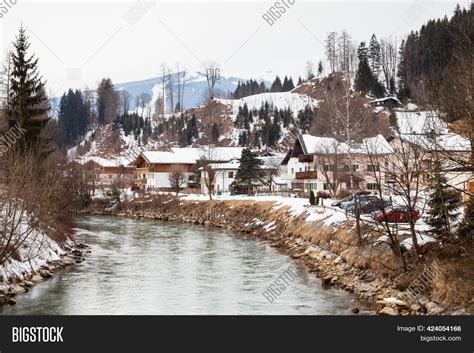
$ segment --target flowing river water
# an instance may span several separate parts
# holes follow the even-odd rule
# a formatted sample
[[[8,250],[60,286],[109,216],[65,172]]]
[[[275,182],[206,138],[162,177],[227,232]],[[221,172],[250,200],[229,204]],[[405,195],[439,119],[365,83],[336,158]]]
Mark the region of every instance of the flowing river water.
[[[320,279],[301,268],[289,257],[271,246],[266,242],[252,236],[201,226],[168,222],[137,220],[107,217],[85,217],[78,220],[77,240],[90,246],[91,253],[86,256],[86,260],[57,273],[51,278],[34,286],[30,291],[16,297],[17,305],[0,307],[0,314],[52,314],[56,315],[111,314],[283,314],[335,315],[340,314],[350,314],[353,306],[361,307],[361,313],[372,313],[362,303],[356,303],[347,292],[333,288],[322,288]],[[288,268],[297,276],[286,275],[287,281],[279,296],[273,296],[271,304],[263,294],[282,274],[288,274]]]

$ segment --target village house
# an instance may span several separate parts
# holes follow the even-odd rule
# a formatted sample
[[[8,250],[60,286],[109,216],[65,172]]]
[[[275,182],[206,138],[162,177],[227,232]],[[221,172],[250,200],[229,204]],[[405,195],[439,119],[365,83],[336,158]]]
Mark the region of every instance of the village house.
[[[258,182],[254,191],[261,192],[275,193],[287,190],[287,182],[281,179],[279,176],[281,172],[280,170],[281,162],[284,156],[276,154],[268,155],[258,157],[263,161],[261,168],[265,174],[264,180]],[[209,166],[215,174],[212,186],[213,194],[235,193],[239,192],[238,188],[234,184],[235,178],[240,165],[240,160],[236,158],[226,163],[214,163]],[[207,172],[201,167],[201,192],[204,194],[209,194],[208,185],[209,181]]]
[[[385,157],[393,153],[393,150],[382,135],[364,139],[359,143],[342,143],[333,138],[312,136],[307,134],[300,134],[296,140],[293,147],[282,162],[287,166],[287,175],[283,176],[292,190],[300,192],[319,191],[329,193],[332,197],[344,191],[377,190],[380,183],[384,183],[384,176],[381,170],[380,162],[385,160]]]
[[[107,187],[114,183],[119,182],[124,186],[131,186],[134,169],[134,167],[128,166],[129,162],[127,159],[118,157],[110,159],[94,156],[89,156],[87,157],[82,157],[75,160],[73,162],[80,164],[88,173],[94,177],[97,187]]]
[[[382,108],[386,109],[391,108],[396,108],[402,106],[402,104],[397,97],[384,97],[384,98],[372,100],[370,103],[374,108]]]
[[[448,125],[438,117],[435,112],[396,112],[398,128],[398,132],[387,138],[394,151],[399,154],[403,152],[403,148],[402,144],[415,146],[423,151],[421,164],[420,183],[423,187],[428,187],[435,165],[435,161],[438,161],[440,165],[440,171],[445,176],[448,185],[458,190],[463,190],[467,181],[472,179],[474,175],[472,170],[467,170],[464,164],[458,161],[468,161],[471,154],[471,148],[469,140],[449,130]]]
[[[210,146],[199,148],[171,148],[166,151],[144,151],[130,164],[135,167],[132,189],[144,191],[152,190],[163,191],[169,191],[171,188],[170,176],[175,170],[183,173],[185,181],[183,188],[196,188],[198,191],[200,187],[199,172],[197,169],[198,164],[204,160],[216,163],[225,163],[240,156],[243,148],[237,147],[215,147]]]

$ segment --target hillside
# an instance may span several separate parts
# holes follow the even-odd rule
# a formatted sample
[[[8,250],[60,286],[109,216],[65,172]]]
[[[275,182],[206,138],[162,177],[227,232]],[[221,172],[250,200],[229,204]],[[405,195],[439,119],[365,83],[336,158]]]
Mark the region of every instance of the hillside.
[[[320,135],[338,136],[337,123],[329,124],[332,114],[328,105],[328,97],[337,96],[339,100],[342,94],[339,90],[341,77],[334,75],[323,79],[316,78],[297,87],[290,92],[276,92],[256,94],[239,99],[216,99],[186,110],[180,114],[154,114],[152,119],[143,118],[140,114],[128,117],[115,124],[101,125],[94,127],[94,133],[89,133],[81,143],[79,148],[74,148],[75,153],[79,155],[87,154],[101,156],[127,154],[127,150],[152,150],[176,145],[185,146],[198,146],[212,143],[222,146],[249,146],[263,149],[284,150],[294,142],[294,130],[298,128],[302,131]],[[362,109],[374,122],[368,122],[365,130],[361,132],[360,137],[374,136],[379,133],[386,134],[388,117],[384,114],[374,112],[370,106],[370,98],[354,94],[355,109]],[[150,81],[137,86],[143,87],[147,84],[155,89],[158,83]]]

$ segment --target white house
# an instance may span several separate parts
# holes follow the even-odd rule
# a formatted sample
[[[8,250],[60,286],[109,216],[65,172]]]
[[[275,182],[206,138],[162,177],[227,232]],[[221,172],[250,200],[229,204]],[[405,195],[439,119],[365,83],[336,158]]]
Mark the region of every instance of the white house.
[[[205,159],[217,162],[226,162],[236,158],[240,158],[243,147],[203,147],[201,148],[171,148],[167,151],[148,151],[142,152],[131,165],[137,168],[134,173],[133,186],[134,189],[148,190],[155,189],[165,191],[171,189],[170,176],[174,171],[179,171],[184,174],[186,181],[184,187],[199,186],[199,181],[196,177],[196,171],[194,167],[200,161]]]
[[[226,163],[217,163],[211,164],[211,168],[215,172],[215,176],[213,186],[213,191],[215,194],[220,193],[228,193],[232,192],[232,184],[235,180],[240,164],[239,159],[233,159]],[[272,191],[281,191],[286,189],[286,182],[281,179],[275,169],[278,169],[281,162],[282,156],[267,156],[263,157],[259,157],[263,162],[261,169],[267,172],[274,171],[271,175],[273,176],[272,181]],[[205,194],[209,193],[208,188],[206,184],[207,172],[201,168],[201,192]],[[264,191],[268,191],[268,187],[261,182],[257,190]]]

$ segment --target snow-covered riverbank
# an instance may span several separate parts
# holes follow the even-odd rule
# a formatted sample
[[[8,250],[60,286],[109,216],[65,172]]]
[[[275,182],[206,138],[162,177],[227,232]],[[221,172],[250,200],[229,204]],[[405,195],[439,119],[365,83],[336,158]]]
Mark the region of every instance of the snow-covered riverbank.
[[[410,299],[405,291],[413,280],[419,276],[422,267],[406,272],[401,269],[399,260],[394,256],[386,242],[377,240],[381,235],[371,234],[370,229],[365,229],[368,242],[363,246],[357,245],[354,222],[338,209],[327,206],[310,207],[306,199],[272,197],[235,197],[225,196],[211,200],[199,195],[194,195],[178,198],[167,195],[154,195],[127,201],[112,211],[105,212],[110,209],[105,201],[88,210],[88,214],[105,214],[138,218],[174,221],[219,227],[250,234],[267,240],[298,261],[304,263],[310,271],[316,272],[325,284],[335,285],[354,293],[359,297],[372,301],[379,306],[379,311],[386,307],[391,307],[385,313],[405,314],[440,313],[447,312],[440,306],[441,302],[437,296],[430,297],[431,292],[417,296],[414,300]],[[393,303],[386,298],[397,298]]]

